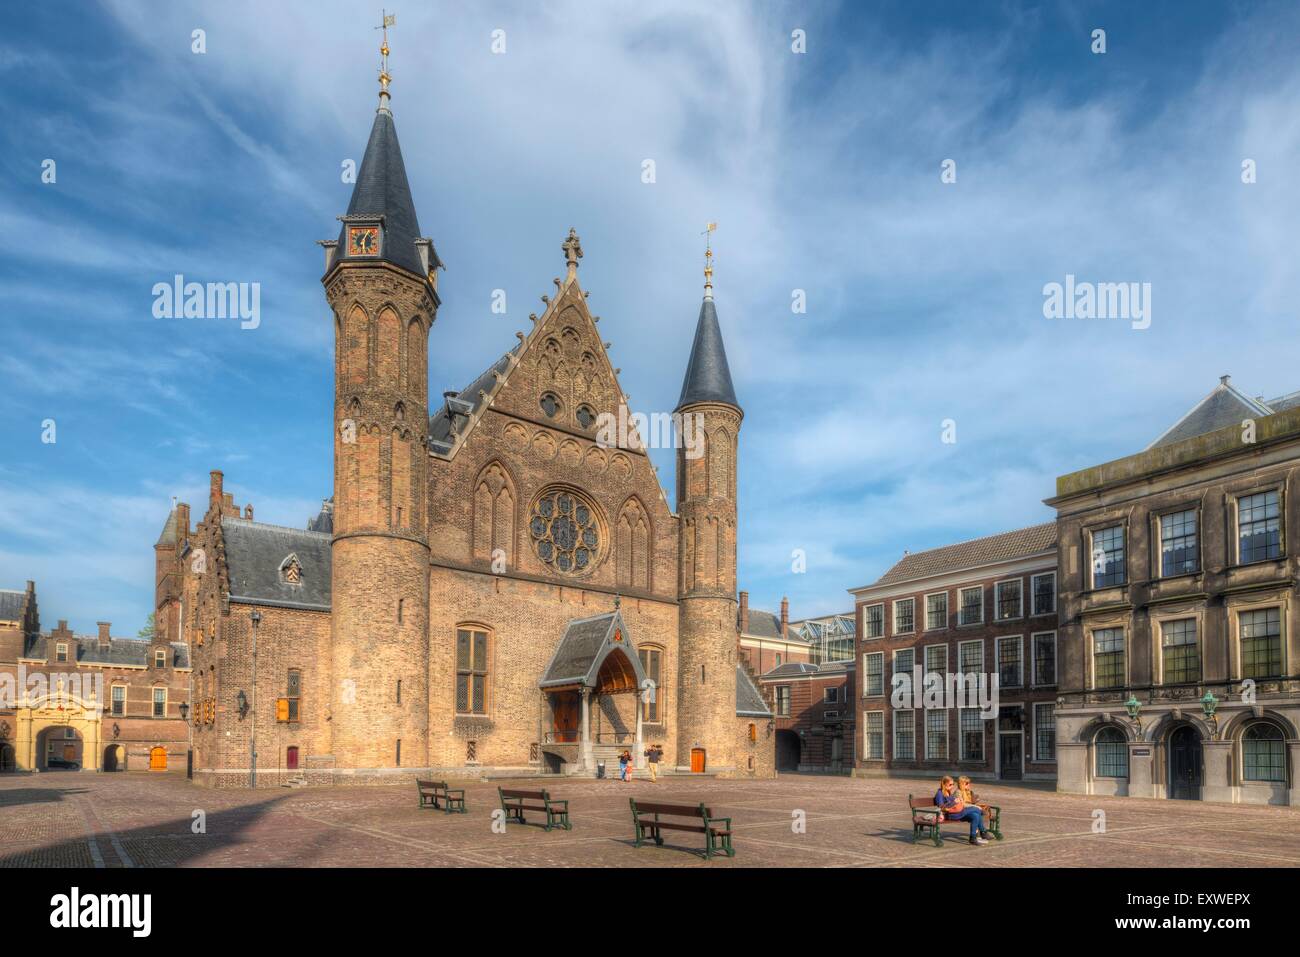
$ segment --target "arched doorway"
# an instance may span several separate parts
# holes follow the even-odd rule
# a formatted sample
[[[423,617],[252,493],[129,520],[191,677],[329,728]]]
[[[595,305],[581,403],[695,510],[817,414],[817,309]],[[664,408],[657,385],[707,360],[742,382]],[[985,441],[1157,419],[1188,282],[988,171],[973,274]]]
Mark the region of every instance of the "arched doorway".
[[[124,747],[119,744],[110,744],[104,749],[102,768],[106,772],[126,770],[126,756]]]
[[[801,762],[801,743],[798,735],[792,730],[778,730],[775,737],[776,755],[776,767],[778,771],[796,772]]]
[[[706,756],[704,748],[692,748],[690,752],[690,769],[692,773],[703,773],[706,769]]]
[[[16,771],[15,749],[12,746],[4,742],[0,742],[0,773]]]
[[[165,771],[167,768],[167,754],[166,749],[160,746],[156,746],[150,750],[150,763],[149,767],[151,771]]]
[[[84,752],[83,739],[77,730],[67,725],[46,727],[38,733],[36,740],[36,751],[37,767],[46,770],[80,770],[83,764]]]
[[[1197,729],[1189,725],[1180,725],[1169,734],[1167,746],[1168,766],[1168,798],[1183,800],[1199,800],[1201,795],[1202,769],[1202,742]]]

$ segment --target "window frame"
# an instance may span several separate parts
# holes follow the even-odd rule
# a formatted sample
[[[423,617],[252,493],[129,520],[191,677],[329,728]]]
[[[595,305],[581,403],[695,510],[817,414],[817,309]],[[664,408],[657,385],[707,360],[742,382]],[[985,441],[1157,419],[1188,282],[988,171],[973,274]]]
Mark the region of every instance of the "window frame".
[[[1094,591],[1112,588],[1124,587],[1128,584],[1127,567],[1129,556],[1127,537],[1127,524],[1123,521],[1113,521],[1087,530],[1088,542],[1087,554],[1089,573],[1089,589]],[[1097,535],[1119,528],[1122,559],[1119,563],[1120,573],[1120,580],[1103,584],[1098,584],[1098,573],[1095,559]]]
[[[638,657],[646,656],[640,662],[646,677],[655,682],[655,698],[654,702],[640,701],[643,724],[659,726],[664,724],[662,695],[659,693],[663,686],[664,661],[666,660],[666,649],[657,643],[647,643],[636,648]],[[652,675],[650,665],[651,655],[658,655],[656,674]],[[780,657],[778,653],[776,665],[780,666]],[[653,718],[650,713],[653,706],[654,711]]]
[[[151,717],[155,719],[166,719],[167,715],[168,699],[168,689],[164,686],[156,685],[152,687],[151,698]],[[159,702],[158,696],[161,691],[163,701]],[[161,702],[161,714],[159,707]]]
[[[1269,787],[1286,786],[1290,778],[1289,758],[1286,733],[1275,723],[1267,719],[1255,719],[1248,722],[1242,730],[1236,747],[1240,757],[1240,775],[1242,785],[1246,787]],[[1281,778],[1247,777],[1246,743],[1248,734],[1259,727],[1267,727],[1276,733],[1279,737],[1264,739],[1281,741]]]
[[[1152,514],[1152,536],[1153,578],[1162,580],[1200,574],[1203,569],[1203,560],[1202,551],[1203,545],[1201,508],[1195,504],[1186,504],[1179,507],[1164,509]],[[1195,542],[1195,568],[1187,571],[1166,572],[1164,558],[1164,521],[1168,518],[1184,514],[1189,512],[1194,518],[1194,529],[1192,536]]]
[[[884,711],[880,710],[863,711],[863,759],[871,761],[882,761],[886,759],[885,751]],[[879,755],[873,755],[871,745],[871,735],[877,735],[879,739]],[[871,728],[871,720],[874,716],[879,719],[879,728],[874,732]]]
[[[1030,575],[1030,606],[1031,612],[1030,617],[1035,617],[1055,614],[1057,610],[1057,575],[1056,570],[1037,573]],[[1039,578],[1051,577],[1052,583],[1052,599],[1050,608],[1040,612],[1037,607],[1037,590],[1035,584]]]
[[[126,716],[129,691],[128,692],[129,685],[124,683],[115,683],[110,686],[110,716],[117,717],[122,717]],[[118,710],[118,702],[114,694],[120,689],[122,693],[121,702],[121,710]]]
[[[963,662],[963,649],[971,645],[978,645],[980,650],[979,659],[979,672],[974,672],[976,675],[985,673],[986,656],[985,639],[980,638],[978,639],[967,639],[958,642],[958,656],[957,669],[956,673],[965,675],[972,673],[965,670]]]
[[[946,630],[949,626],[949,620],[950,611],[948,598],[950,593],[946,590],[924,594],[923,598],[924,606],[924,632]],[[942,624],[935,626],[930,626],[930,598],[942,597],[944,603]]]
[[[1088,653],[1088,668],[1089,690],[1109,691],[1124,689],[1128,684],[1130,662],[1130,653],[1127,629],[1121,625],[1109,625],[1087,629]],[[1120,683],[1103,686],[1098,684],[1096,667],[1097,661],[1096,634],[1103,631],[1119,632],[1122,663]]]
[[[491,665],[495,645],[493,629],[478,622],[463,622],[456,625],[453,631],[453,663],[454,667],[453,714],[457,717],[483,718],[491,715],[492,695]],[[469,633],[470,665],[468,669],[461,669],[458,648],[460,632]],[[485,635],[484,646],[484,662],[481,672],[476,666],[474,651],[474,636],[477,632]],[[483,676],[483,699],[480,710],[474,710],[474,676]],[[459,708],[459,687],[462,676],[467,676],[467,703],[471,710],[463,711]]]
[[[1094,754],[1093,769],[1094,777],[1112,780],[1129,780],[1131,773],[1129,758],[1129,741],[1122,731],[1112,725],[1107,725],[1098,729],[1093,737],[1093,746]],[[1101,747],[1103,743],[1100,739],[1104,734],[1108,736],[1118,735],[1121,740],[1104,742],[1108,748],[1115,748],[1117,752],[1123,755],[1123,775],[1103,773],[1102,768],[1102,752]]]
[[[885,635],[886,631],[885,624],[885,602],[881,601],[876,603],[866,604],[862,604],[863,612],[862,616],[863,626],[863,641],[882,639]],[[868,611],[872,609],[880,609],[879,633],[873,635],[868,633]]]
[[[995,640],[995,662],[999,679],[999,688],[1025,688],[1024,634],[997,636]],[[1014,683],[1006,683],[1002,677],[1002,663],[1001,648],[1004,642],[1012,642],[1016,643],[1018,650],[1018,681]]]
[[[1032,707],[1034,758],[1034,763],[1056,763],[1057,759],[1056,734],[1056,702],[1034,702]],[[1051,709],[1052,715],[1052,752],[1050,757],[1043,757],[1039,744],[1040,719],[1039,715],[1041,707]]]
[[[958,627],[971,627],[985,624],[984,606],[985,602],[985,589],[982,584],[958,588]],[[978,590],[980,596],[979,609],[979,619],[968,621],[964,620],[965,608],[965,603],[962,597],[966,592]]]
[[[1156,667],[1154,671],[1160,686],[1200,683],[1204,676],[1203,637],[1200,616],[1195,614],[1181,614],[1154,619],[1158,639],[1155,643],[1155,650],[1157,657]],[[1165,632],[1166,626],[1188,622],[1192,623],[1194,638],[1192,644],[1196,661],[1195,676],[1189,679],[1170,680],[1167,674],[1167,666]],[[1187,643],[1183,644],[1170,647],[1185,647]]]
[[[1285,675],[1288,668],[1287,642],[1288,638],[1286,626],[1289,604],[1284,601],[1273,601],[1242,606],[1231,607],[1232,617],[1234,663],[1237,679],[1265,680]],[[1277,675],[1248,674],[1244,658],[1244,645],[1245,639],[1242,634],[1242,615],[1247,614],[1267,613],[1274,610],[1278,617],[1278,642],[1280,662]]]
[[[950,753],[950,728],[949,713],[947,709],[928,709],[923,712],[925,716],[923,721],[925,744],[925,760],[929,761],[936,760],[948,760]],[[944,745],[943,754],[939,755],[931,753],[931,716],[942,718],[943,724],[942,732]]]
[[[863,698],[885,697],[884,665],[884,651],[863,653]],[[879,691],[872,693],[868,682],[871,673],[869,662],[873,658],[879,658]]]
[[[891,734],[893,745],[892,756],[895,760],[906,761],[917,761],[915,709],[899,709],[892,711]],[[911,750],[910,755],[904,756],[900,754],[899,743],[899,734],[905,730],[910,736]]]
[[[776,685],[774,689],[774,701],[777,717],[789,717],[791,713],[792,703],[792,686],[788,684]]]
[[[978,707],[972,708],[964,707],[958,709],[959,761],[985,761],[987,757],[987,731],[984,720]],[[967,733],[975,730],[964,727],[964,716],[968,713],[974,713],[978,721],[980,738],[980,755],[971,755],[967,749]]]
[[[999,623],[1018,620],[1024,618],[1024,576],[1019,576],[1000,580],[994,582],[994,622]],[[1012,584],[1018,584],[1019,590],[1016,614],[1003,617],[1001,613],[1002,602],[1001,597],[1002,586]]]
[[[1031,688],[1053,687],[1057,685],[1059,666],[1058,654],[1059,650],[1057,630],[1053,629],[1030,633],[1030,649],[1031,659],[1030,666]],[[1053,681],[1040,681],[1038,671],[1037,638],[1051,635],[1052,643]]]
[[[948,672],[949,654],[949,648],[947,643],[935,643],[923,646],[922,650],[923,663],[923,676],[933,673],[937,673],[945,676]],[[941,670],[932,669],[930,666],[930,649],[941,649],[944,655],[943,662],[943,666]]]
[[[891,605],[892,616],[891,621],[892,626],[891,635],[896,636],[911,635],[916,634],[916,603],[914,597],[899,598],[892,600]],[[899,609],[901,605],[911,605],[911,628],[905,631],[899,629]]]
[[[1272,561],[1281,561],[1287,558],[1287,544],[1285,534],[1285,498],[1284,489],[1281,483],[1258,488],[1254,490],[1232,495],[1231,502],[1233,533],[1233,566],[1242,567]],[[1244,562],[1241,553],[1241,499],[1258,495],[1266,495],[1271,492],[1277,495],[1278,556],[1253,559]]]

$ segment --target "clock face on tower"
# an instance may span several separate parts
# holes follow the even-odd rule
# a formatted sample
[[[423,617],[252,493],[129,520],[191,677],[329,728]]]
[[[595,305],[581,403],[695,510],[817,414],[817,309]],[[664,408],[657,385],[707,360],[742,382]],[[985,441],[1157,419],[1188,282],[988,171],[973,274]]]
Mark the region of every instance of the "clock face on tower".
[[[350,226],[348,233],[348,256],[372,256],[379,254],[379,230],[377,226]]]

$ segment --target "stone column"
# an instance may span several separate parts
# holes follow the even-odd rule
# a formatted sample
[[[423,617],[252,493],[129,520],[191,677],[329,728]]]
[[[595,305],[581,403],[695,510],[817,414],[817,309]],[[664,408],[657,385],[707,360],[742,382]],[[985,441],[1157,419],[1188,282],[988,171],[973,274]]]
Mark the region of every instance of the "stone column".
[[[1150,798],[1155,796],[1153,774],[1155,758],[1155,747],[1153,742],[1143,740],[1129,741],[1129,773],[1127,795],[1133,797],[1145,797]]]
[[[635,735],[634,768],[644,769],[646,762],[644,757],[643,732],[643,710],[639,695],[637,695],[635,704],[636,710],[636,728]]]
[[[15,743],[15,766],[17,770],[35,771],[37,766],[34,753],[32,718],[30,709],[21,708],[17,710]]]
[[[1203,755],[1202,800],[1208,801],[1233,802],[1233,789],[1229,770],[1232,741],[1207,740],[1202,743]]]
[[[588,770],[594,770],[590,732],[590,700],[591,688],[583,687],[581,691],[581,701],[582,723],[581,734],[582,766]]]
[[[1300,740],[1290,739],[1286,741],[1289,760],[1288,766],[1291,771],[1291,787],[1287,793],[1288,803],[1292,806],[1300,806],[1300,787],[1296,786],[1296,769],[1300,767],[1297,763],[1300,759]]]

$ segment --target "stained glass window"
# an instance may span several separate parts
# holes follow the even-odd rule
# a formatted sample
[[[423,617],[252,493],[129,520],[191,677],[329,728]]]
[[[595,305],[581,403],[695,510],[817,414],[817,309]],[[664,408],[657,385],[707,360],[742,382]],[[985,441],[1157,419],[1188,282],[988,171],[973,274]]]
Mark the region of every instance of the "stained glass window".
[[[593,507],[575,493],[562,489],[553,489],[544,493],[534,504],[529,526],[536,553],[543,563],[564,574],[583,574],[594,565],[600,550],[600,530]]]

